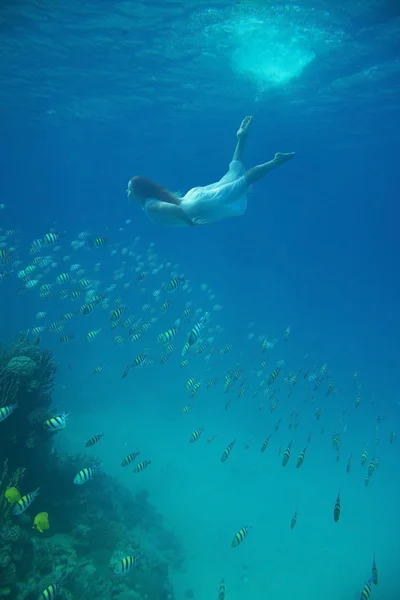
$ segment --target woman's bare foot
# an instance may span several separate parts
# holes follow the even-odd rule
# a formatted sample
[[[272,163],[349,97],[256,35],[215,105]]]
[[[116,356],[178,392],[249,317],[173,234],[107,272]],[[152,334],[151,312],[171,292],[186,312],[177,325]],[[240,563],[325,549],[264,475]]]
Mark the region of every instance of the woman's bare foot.
[[[278,165],[280,165],[290,160],[295,156],[295,152],[290,152],[292,153],[276,153],[274,158],[274,162]]]
[[[252,122],[253,118],[252,116],[246,116],[243,120],[237,132],[237,137],[239,140],[247,136],[248,132],[248,130]]]

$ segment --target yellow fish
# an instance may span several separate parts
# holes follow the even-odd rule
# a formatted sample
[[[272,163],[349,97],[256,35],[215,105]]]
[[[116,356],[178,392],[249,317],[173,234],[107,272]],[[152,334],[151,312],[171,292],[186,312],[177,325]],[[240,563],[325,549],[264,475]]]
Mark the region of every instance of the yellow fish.
[[[37,530],[41,533],[42,533],[46,530],[48,530],[50,526],[47,512],[42,512],[38,514],[37,514],[34,520],[33,528]]]
[[[21,497],[19,491],[14,487],[10,487],[4,492],[4,496],[7,501],[11,504],[14,504],[19,501]]]

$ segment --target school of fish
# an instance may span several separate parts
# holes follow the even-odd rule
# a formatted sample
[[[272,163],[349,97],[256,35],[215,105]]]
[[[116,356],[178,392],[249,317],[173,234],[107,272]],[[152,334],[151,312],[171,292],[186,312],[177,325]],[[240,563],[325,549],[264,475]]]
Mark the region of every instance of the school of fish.
[[[129,220],[111,237],[94,236],[85,230],[73,237],[54,228],[24,248],[17,230],[0,230],[0,285],[12,285],[17,296],[36,294],[42,303],[29,332],[38,339],[49,335],[58,336],[60,344],[97,343],[103,338],[108,343],[125,344],[131,359],[121,366],[121,379],[131,377],[136,369],[159,369],[174,358],[188,374],[185,387],[188,400],[180,409],[183,416],[195,409],[201,395],[218,386],[225,411],[234,403],[246,401],[246,406],[256,414],[265,411],[269,416],[266,437],[257,441],[261,453],[270,452],[270,441],[285,431],[286,442],[278,444],[277,457],[283,469],[293,463],[295,469],[300,469],[312,450],[312,437],[310,432],[303,441],[300,424],[310,418],[321,423],[320,433],[331,436],[333,454],[337,462],[341,461],[341,441],[347,431],[349,415],[363,406],[364,394],[358,371],[348,375],[354,394],[354,405],[339,413],[336,430],[326,432],[323,423],[324,407],[338,393],[329,364],[312,364],[306,354],[301,365],[290,371],[283,358],[271,359],[272,355],[290,341],[292,331],[289,325],[278,340],[256,332],[253,322],[248,323],[247,341],[252,341],[252,350],[244,352],[237,340],[227,341],[217,316],[223,307],[217,303],[215,294],[206,283],[201,285],[201,302],[196,306],[194,285],[180,270],[180,266],[161,259],[152,242],[143,249],[138,237],[125,246],[118,239],[118,233],[129,231]],[[354,451],[354,458],[365,472],[366,488],[379,467],[378,446],[381,435],[381,417],[377,415],[375,439],[368,442],[358,456]],[[221,464],[231,459],[231,454],[248,450],[254,440],[223,440],[219,456]],[[132,466],[135,474],[141,473],[153,463],[149,456],[139,461],[140,449],[121,457],[121,468]],[[368,600],[379,581],[374,552],[371,548],[372,564],[370,574],[360,592],[360,600]],[[187,434],[189,444],[214,443],[219,432],[211,431],[203,438],[206,428],[203,424]],[[49,431],[60,432],[68,426],[69,411],[47,418],[43,425]],[[75,475],[73,484],[82,486],[94,478],[102,464],[89,464]],[[14,516],[23,514],[39,495],[39,488],[21,497],[14,507]],[[237,548],[246,540],[253,526],[238,523],[238,530],[232,533],[231,548]],[[115,568],[115,574],[125,574],[137,565],[138,557],[126,556]],[[341,521],[342,497],[340,489],[332,500],[332,521],[337,524]],[[53,600],[61,588],[59,583],[53,583],[41,593],[42,600]],[[0,422],[8,420],[18,408],[17,404],[0,407]],[[86,443],[86,449],[97,445],[108,432],[94,432]],[[293,514],[288,516],[288,525],[293,531],[301,514],[295,506]],[[48,320],[49,304],[60,306],[59,319]],[[78,335],[74,327],[77,320],[89,323],[85,335]],[[217,600],[225,600],[225,579],[221,578]],[[342,469],[348,476],[352,469],[353,457],[351,453]],[[388,445],[395,442],[396,430],[384,432]],[[99,376],[107,366],[100,364],[93,367],[92,374]],[[103,276],[110,275],[109,262],[114,261],[112,278],[105,282]],[[139,307],[137,298],[144,298]]]

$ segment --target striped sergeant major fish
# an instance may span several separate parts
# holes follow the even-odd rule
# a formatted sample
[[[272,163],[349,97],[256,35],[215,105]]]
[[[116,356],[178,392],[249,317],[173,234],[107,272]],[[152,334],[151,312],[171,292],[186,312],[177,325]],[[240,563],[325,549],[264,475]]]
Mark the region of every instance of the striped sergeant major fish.
[[[305,446],[301,453],[299,455],[296,462],[296,468],[300,468],[304,461],[305,456],[307,448],[307,446]]]
[[[139,473],[141,472],[151,464],[153,462],[150,460],[145,460],[141,462],[137,464],[137,465],[133,471],[133,473]]]
[[[95,473],[100,469],[101,465],[102,464],[99,464],[93,467],[88,467],[83,469],[77,473],[74,479],[73,483],[77,485],[81,485],[92,479],[93,479]]]
[[[225,600],[225,582],[224,577],[222,577],[220,582],[218,594],[218,600]]]
[[[137,451],[127,455],[122,461],[121,464],[122,467],[125,467],[132,463],[140,453],[141,452]]]
[[[179,329],[178,327],[174,327],[172,328],[171,328],[165,332],[160,334],[157,339],[159,343],[164,344],[173,340],[175,336]]]
[[[244,540],[248,533],[251,527],[252,526],[246,526],[242,528],[234,535],[231,545],[232,548],[239,546]]]
[[[64,429],[66,426],[68,417],[71,413],[62,413],[62,414],[52,417],[51,417],[44,422],[44,426],[47,430],[52,431],[58,431]]]
[[[233,442],[230,442],[223,452],[221,458],[221,462],[225,462],[228,458],[235,444],[235,440],[231,441]]]
[[[114,570],[114,573],[118,575],[124,574],[130,572],[133,567],[137,565],[138,561],[138,558],[133,556],[127,556],[120,560],[119,563]]]
[[[132,368],[136,367],[140,367],[146,360],[148,357],[148,349],[143,349],[145,350],[132,361],[131,366]]]
[[[209,319],[209,314],[207,311],[200,319],[198,323],[193,327],[188,336],[188,340],[187,342],[191,348],[198,340],[203,329]]]
[[[56,584],[50,584],[40,595],[39,600],[54,600],[58,593],[60,589],[60,587],[58,583],[54,583]]]
[[[1,407],[0,410],[0,422],[4,420],[11,415],[18,406],[18,403],[17,403],[10,405]]]
[[[350,456],[347,463],[346,468],[346,473],[349,474],[351,470],[352,464],[352,455],[350,455]]]
[[[13,514],[17,516],[18,516],[25,512],[26,509],[31,505],[34,500],[39,494],[40,488],[37,488],[37,489],[30,493],[20,498],[20,499],[15,505],[13,510]]]
[[[194,431],[193,432],[190,437],[189,440],[190,443],[194,443],[194,442],[198,441],[204,430],[204,428],[200,427],[202,428],[199,428]]]
[[[178,276],[173,278],[169,281],[169,282],[163,285],[164,289],[169,293],[174,292],[185,280],[183,276]]]
[[[104,435],[104,433],[100,433],[102,434],[98,434],[92,437],[87,441],[85,445],[86,447],[90,447],[93,446],[99,442]]]
[[[282,466],[284,467],[288,464],[291,454],[292,441],[290,441],[289,445],[288,445],[283,454],[282,459]]]
[[[35,242],[40,242],[40,245],[48,245],[46,246],[52,245],[58,242],[62,234],[54,232],[50,232],[46,234],[45,234],[41,240],[35,240]]]
[[[371,575],[366,582],[360,596],[360,600],[369,600],[372,591],[373,575]]]
[[[341,512],[341,507],[340,492],[339,492],[334,505],[334,509],[333,514],[334,522],[336,523],[339,521]]]

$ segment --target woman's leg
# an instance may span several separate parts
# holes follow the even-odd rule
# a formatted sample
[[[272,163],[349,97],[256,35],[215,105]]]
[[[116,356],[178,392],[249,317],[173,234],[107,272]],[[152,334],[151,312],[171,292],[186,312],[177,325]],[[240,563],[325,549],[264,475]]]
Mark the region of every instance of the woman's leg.
[[[244,175],[246,180],[247,186],[251,185],[255,182],[262,178],[266,175],[272,170],[284,163],[290,160],[295,156],[294,152],[290,153],[276,153],[274,158],[270,161],[256,166],[248,170]]]
[[[253,117],[247,115],[243,120],[237,133],[237,144],[231,161],[238,161],[242,162],[245,144],[247,137],[249,128],[251,124]]]

